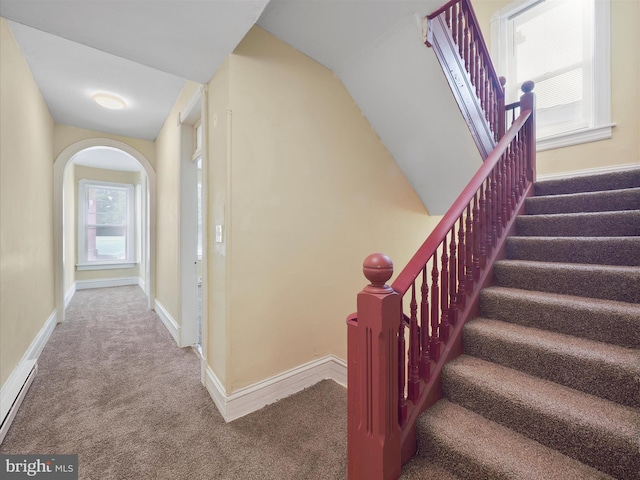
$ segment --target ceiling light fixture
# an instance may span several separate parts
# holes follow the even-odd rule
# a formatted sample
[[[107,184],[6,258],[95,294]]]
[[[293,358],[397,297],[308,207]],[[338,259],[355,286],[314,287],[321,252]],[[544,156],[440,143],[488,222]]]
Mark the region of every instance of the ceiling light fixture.
[[[98,92],[100,93],[95,93],[92,97],[95,102],[99,105],[105,108],[113,110],[120,110],[125,109],[127,105],[126,101],[117,95],[112,93],[102,92]]]

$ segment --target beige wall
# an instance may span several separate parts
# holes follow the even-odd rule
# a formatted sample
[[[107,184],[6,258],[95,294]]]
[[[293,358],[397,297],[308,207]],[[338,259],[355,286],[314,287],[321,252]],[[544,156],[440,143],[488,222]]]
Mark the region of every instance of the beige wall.
[[[549,174],[604,167],[640,163],[640,87],[640,28],[640,0],[611,0],[611,119],[616,125],[611,139],[540,152],[537,153],[538,174]],[[473,0],[473,5],[486,40],[490,46],[490,19],[497,10],[511,3],[507,0]]]
[[[181,324],[179,295],[180,291],[179,250],[179,225],[180,145],[180,128],[177,123],[179,114],[200,86],[193,82],[187,82],[156,139],[156,181],[157,193],[156,214],[157,218],[156,255],[156,298],[166,309],[179,325]]]
[[[209,197],[214,223],[224,216],[227,242],[213,257],[220,264],[219,278],[226,264],[226,327],[217,326],[223,319],[213,314],[211,331],[227,337],[224,384],[230,392],[331,353],[346,359],[346,334],[345,317],[356,309],[356,294],[367,283],[361,272],[362,260],[372,252],[385,251],[399,267],[403,266],[433,227],[434,221],[339,80],[327,69],[261,29],[254,26],[230,58],[228,69],[214,79],[209,89],[212,96],[210,117],[212,141],[213,187]],[[225,126],[225,88],[229,89],[230,124]],[[216,149],[230,130],[231,147]],[[215,372],[219,372],[214,351],[208,360]],[[222,155],[231,161],[227,166]]]
[[[119,171],[104,169],[94,168],[78,165],[70,165],[69,167],[74,173],[72,182],[74,191],[74,198],[77,199],[79,195],[78,186],[78,182],[83,179],[96,180],[101,181],[136,185],[140,179],[140,172],[135,172]],[[74,275],[76,280],[89,280],[110,278],[131,277],[138,277],[140,274],[139,265],[132,268],[97,270],[89,270],[75,271]],[[74,222],[76,229],[73,233],[74,241],[77,233],[78,215],[77,202],[74,202]],[[77,243],[74,247],[74,266],[78,261],[78,256]],[[65,212],[68,206],[65,203]],[[67,241],[68,237],[64,240]]]
[[[34,339],[54,310],[54,277],[52,208],[53,188],[53,163],[52,159],[54,122],[12,35],[5,19],[0,17],[0,282],[0,384],[4,384]]]
[[[231,252],[229,230],[225,224],[226,212],[230,205],[229,200],[230,188],[227,188],[229,179],[227,163],[230,159],[231,149],[229,144],[230,126],[228,120],[230,77],[230,57],[227,58],[208,86],[207,110],[208,114],[208,163],[206,171],[206,179],[208,200],[207,217],[207,283],[208,312],[207,347],[207,362],[223,385],[227,385],[227,334],[230,317],[227,307],[227,284],[228,260],[227,251]],[[215,235],[215,225],[224,225],[224,243],[214,243]]]

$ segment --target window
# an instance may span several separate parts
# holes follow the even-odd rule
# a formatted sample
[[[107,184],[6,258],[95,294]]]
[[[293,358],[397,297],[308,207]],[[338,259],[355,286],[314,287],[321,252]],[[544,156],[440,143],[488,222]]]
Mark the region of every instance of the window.
[[[522,83],[528,80],[535,81],[538,150],[542,150],[602,139],[611,137],[609,59],[609,0],[519,0],[500,10],[492,20],[492,44],[499,72],[507,78],[506,101],[510,103],[518,100]]]
[[[135,198],[133,185],[83,180],[79,181],[78,206],[78,266],[80,270],[102,265],[106,267],[119,268],[133,265],[135,261],[135,233],[134,212]]]

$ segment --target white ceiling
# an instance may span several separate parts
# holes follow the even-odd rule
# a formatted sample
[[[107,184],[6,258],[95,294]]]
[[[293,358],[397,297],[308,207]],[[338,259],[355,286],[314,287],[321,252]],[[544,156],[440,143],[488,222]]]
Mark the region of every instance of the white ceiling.
[[[387,148],[431,214],[444,214],[481,164],[480,156],[433,52],[423,44],[421,19],[444,4],[445,0],[310,0],[271,0],[258,22],[260,26],[332,70],[341,80],[362,112]]]
[[[186,80],[206,83],[257,20],[260,26],[332,70],[340,79],[432,214],[443,213],[480,164],[480,158],[433,54],[422,42],[421,19],[446,0],[270,0],[0,0],[0,15],[11,20],[10,26],[55,121],[61,124],[150,140],[155,139]],[[93,103],[90,97],[98,89],[120,94],[130,105],[123,111],[106,110]]]
[[[72,158],[72,162],[77,165],[112,170],[136,172],[142,171],[142,167],[135,158],[120,149],[107,147],[91,147],[80,152]]]
[[[125,0],[0,0],[0,15],[12,21],[10,26],[55,121],[61,124],[150,140],[155,139],[186,80],[207,82],[260,16],[268,0],[219,0],[211,1],[189,0]],[[131,103],[125,111],[114,112],[98,107],[89,100],[89,92],[104,90],[119,94]]]

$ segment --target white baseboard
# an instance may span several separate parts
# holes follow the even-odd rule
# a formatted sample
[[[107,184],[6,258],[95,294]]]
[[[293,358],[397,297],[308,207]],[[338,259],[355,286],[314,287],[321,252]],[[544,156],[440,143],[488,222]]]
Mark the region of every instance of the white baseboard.
[[[64,306],[65,310],[67,308],[77,289],[77,284],[78,283],[74,282],[65,295],[64,302]]]
[[[205,370],[205,386],[225,421],[230,422],[262,408],[270,404],[294,394],[319,382],[326,379],[331,379],[346,387],[347,379],[347,367],[346,362],[333,355],[328,355],[249,386],[227,395],[224,387],[208,365]]]
[[[536,181],[560,179],[590,175],[608,173],[626,171],[640,168],[640,164],[622,164],[624,165],[609,166],[578,170],[567,172],[562,172],[550,174],[545,174],[537,175]]]
[[[180,346],[180,327],[176,321],[161,303],[156,299],[154,303],[155,308],[154,308],[159,317],[167,329],[174,339],[177,345]]]
[[[53,311],[24,354],[18,365],[14,369],[0,390],[0,443],[2,442],[33,379],[37,366],[37,361],[41,353],[49,339],[56,325],[57,321],[56,310]]]
[[[145,280],[141,277],[138,277],[138,283],[137,281],[138,286],[142,289],[142,291],[146,293],[146,284]]]
[[[94,279],[92,280],[78,280],[76,282],[76,290],[99,288],[133,285],[138,285],[139,281],[139,277],[119,277],[117,278]]]

